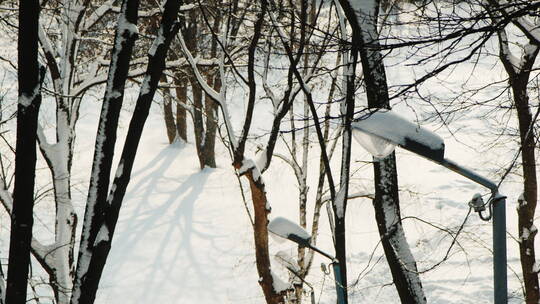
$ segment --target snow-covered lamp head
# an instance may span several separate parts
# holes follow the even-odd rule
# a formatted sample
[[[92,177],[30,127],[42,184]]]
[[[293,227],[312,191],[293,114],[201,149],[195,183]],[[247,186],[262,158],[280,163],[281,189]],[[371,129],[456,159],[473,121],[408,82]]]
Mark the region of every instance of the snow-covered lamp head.
[[[401,117],[390,110],[382,109],[377,110],[363,115],[355,119],[351,125],[353,129],[353,135],[357,142],[361,145],[376,158],[384,158],[394,150],[396,145],[434,161],[440,162],[444,160],[444,141],[437,135]]]
[[[277,217],[268,224],[268,230],[272,233],[276,235],[290,240],[298,244],[302,247],[310,247],[310,242],[311,236],[301,227],[295,223],[285,218],[281,217]]]

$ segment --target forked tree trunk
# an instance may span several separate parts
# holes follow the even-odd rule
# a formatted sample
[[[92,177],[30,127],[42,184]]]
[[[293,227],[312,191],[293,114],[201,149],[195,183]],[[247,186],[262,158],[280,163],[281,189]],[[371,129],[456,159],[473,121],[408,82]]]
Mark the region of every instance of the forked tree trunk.
[[[216,167],[215,156],[215,140],[217,129],[217,105],[207,94],[203,94],[202,90],[196,79],[192,77],[190,82],[191,82],[193,102],[193,119],[195,139],[196,148],[201,170],[206,167],[214,168]],[[210,87],[217,89],[217,92],[221,87],[221,82],[219,78],[215,78],[208,73],[205,73],[206,80]]]
[[[122,1],[115,38],[115,43],[111,53],[111,70],[108,77],[96,136],[94,156],[82,231],[77,264],[71,299],[71,304],[90,304],[94,302],[102,271],[107,255],[96,248],[100,240],[106,238],[110,240],[112,236],[102,226],[110,204],[107,200],[119,117],[123,101],[125,84],[129,69],[133,48],[138,35],[136,25],[138,17],[139,0],[125,0]]]

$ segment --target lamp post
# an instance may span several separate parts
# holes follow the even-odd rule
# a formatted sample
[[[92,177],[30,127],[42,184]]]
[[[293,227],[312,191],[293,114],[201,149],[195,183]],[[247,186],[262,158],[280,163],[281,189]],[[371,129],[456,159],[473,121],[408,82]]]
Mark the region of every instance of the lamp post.
[[[295,223],[283,217],[277,217],[268,224],[268,230],[272,233],[280,237],[287,239],[296,243],[301,247],[306,247],[311,249],[330,259],[332,263],[335,280],[337,299],[337,304],[345,304],[345,291],[341,277],[340,266],[338,260],[331,255],[310,244],[311,236],[301,227]]]
[[[456,163],[444,157],[444,141],[437,135],[414,124],[395,114],[391,110],[379,109],[359,117],[352,123],[353,135],[362,146],[377,158],[383,158],[392,152],[397,145],[416,154],[420,155],[461,175],[489,189],[492,194],[488,203],[489,214],[486,218],[482,214],[486,207],[480,196],[475,196],[470,204],[484,221],[492,218],[493,238],[494,297],[494,304],[507,304],[507,271],[506,266],[507,262],[506,241],[506,215],[505,211],[506,197],[498,193],[498,187],[495,183]]]

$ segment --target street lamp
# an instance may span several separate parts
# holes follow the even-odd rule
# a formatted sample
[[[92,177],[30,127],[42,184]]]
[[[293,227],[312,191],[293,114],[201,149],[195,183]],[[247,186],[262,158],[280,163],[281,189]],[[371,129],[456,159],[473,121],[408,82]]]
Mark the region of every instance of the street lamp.
[[[276,217],[267,226],[270,232],[280,237],[287,239],[296,243],[301,247],[307,247],[317,252],[331,260],[335,279],[337,298],[337,304],[345,304],[345,290],[341,278],[340,266],[338,260],[331,255],[315,247],[310,244],[311,236],[301,227],[295,223],[283,217]]]
[[[492,194],[489,201],[489,216],[485,217],[481,214],[485,209],[485,205],[479,195],[475,195],[470,204],[484,221],[493,218],[492,226],[493,230],[493,257],[494,279],[494,304],[507,304],[507,280],[506,223],[506,216],[505,212],[506,198],[498,192],[498,187],[495,183],[456,163],[444,157],[444,141],[437,135],[414,124],[395,114],[390,110],[378,109],[355,119],[352,124],[353,136],[367,150],[377,158],[383,158],[392,152],[397,145],[416,154],[420,155],[465,177],[489,189]]]

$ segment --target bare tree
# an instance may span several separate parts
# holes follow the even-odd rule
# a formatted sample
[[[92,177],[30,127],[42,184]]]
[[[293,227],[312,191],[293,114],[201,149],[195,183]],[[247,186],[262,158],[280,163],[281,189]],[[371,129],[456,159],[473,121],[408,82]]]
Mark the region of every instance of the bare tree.
[[[262,85],[268,98],[276,105],[280,97],[271,87],[268,81],[268,73],[278,71],[272,71],[270,60],[285,51],[291,65],[287,72],[288,81],[295,78],[295,70],[301,73],[302,82],[323,71],[322,57],[330,50],[333,36],[329,34],[335,31],[336,26],[335,22],[328,22],[324,27],[317,27],[317,22],[322,14],[322,19],[329,18],[333,13],[332,9],[312,1],[301,1],[295,5],[288,6],[283,5],[280,11],[282,16],[271,16],[272,26],[269,30],[270,34],[275,32],[282,45],[281,47],[268,41],[268,48],[266,52],[265,68],[262,79]],[[308,230],[308,195],[310,188],[307,179],[309,167],[308,161],[312,148],[313,126],[314,122],[311,113],[310,105],[313,101],[308,93],[302,92],[293,102],[289,111],[289,130],[280,136],[289,154],[274,153],[274,155],[289,165],[293,171],[297,181],[298,193],[299,225]],[[289,295],[288,300],[292,303],[301,303],[305,279],[310,271],[314,256],[314,251],[299,246],[296,260],[289,256],[284,265],[292,272],[291,279],[295,289],[295,293]],[[325,195],[327,189],[325,179],[327,169],[322,158],[319,167],[319,177],[316,189],[311,226],[312,244],[316,246],[321,209],[325,203],[331,204]],[[322,125],[324,142],[334,142],[325,154],[330,160],[339,138],[338,131],[330,137],[330,121],[326,118]],[[331,79],[330,88],[322,87],[323,92],[328,90],[328,99],[324,113],[325,117],[330,116],[334,96],[337,89],[337,75],[325,75]],[[278,11],[278,4],[273,1],[269,1],[273,11]],[[316,37],[317,30],[328,34],[321,37]],[[288,33],[278,31],[281,27],[289,29]],[[278,259],[285,259],[280,251]],[[310,90],[315,90],[315,85],[309,85]],[[339,55],[335,65],[339,65]],[[296,26],[296,18],[300,24]]]
[[[259,161],[255,161],[246,157],[245,152],[251,132],[250,130],[256,105],[257,85],[255,70],[256,55],[263,32],[265,21],[265,16],[272,15],[268,10],[268,3],[263,1],[257,11],[248,48],[246,76],[234,67],[235,62],[230,62],[237,77],[244,82],[248,90],[247,107],[240,136],[237,140],[228,112],[227,103],[225,98],[226,86],[217,91],[210,87],[204,78],[182,36],[180,38],[183,50],[189,61],[199,84],[207,95],[218,104],[226,127],[233,158],[233,165],[240,175],[245,176],[249,183],[253,202],[254,218],[253,224],[257,268],[260,279],[259,281],[267,303],[284,303],[283,291],[274,289],[274,279],[271,270],[268,242],[268,231],[267,227],[270,210],[262,174],[268,169],[278,137],[282,120],[289,111],[296,96],[301,90],[301,85],[295,84],[293,76],[296,65],[302,57],[303,42],[300,46],[300,50],[295,54],[295,59],[287,71],[287,84],[282,94],[277,95],[266,87],[266,92],[273,106],[274,116],[266,143],[261,149]],[[224,64],[231,58],[225,47],[235,40],[234,30],[230,30],[224,38],[219,41],[221,55],[219,72],[222,80],[224,79]],[[277,32],[281,31],[281,27],[273,25]],[[284,32],[278,35],[283,36]],[[231,14],[226,17],[231,18]]]
[[[169,142],[174,142],[177,137],[182,140],[187,141],[187,108],[192,119],[196,150],[201,169],[207,166],[212,168],[216,168],[215,153],[215,142],[218,123],[217,106],[201,88],[192,72],[186,66],[172,70],[172,82],[175,88],[176,98],[174,98],[168,88],[162,89],[164,93],[164,115]],[[225,28],[222,23],[221,11],[226,8],[220,1],[210,1],[203,4],[199,2],[196,7],[185,13],[181,21],[183,34],[188,48],[193,55],[209,62],[203,69],[203,74],[210,86],[216,91],[220,91],[221,81],[216,65],[211,62],[216,60],[218,45],[217,39]],[[188,107],[188,87],[191,91],[191,103]],[[178,60],[178,55],[174,52],[169,55],[174,60]],[[189,79],[189,86],[185,84],[185,79]],[[173,105],[176,105],[176,113],[173,113]],[[176,44],[177,49],[181,48]]]

